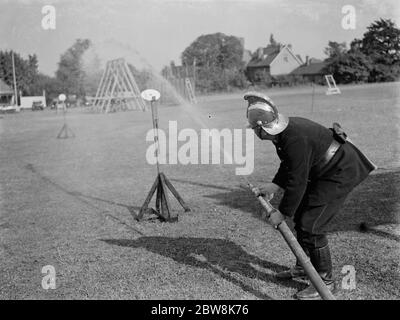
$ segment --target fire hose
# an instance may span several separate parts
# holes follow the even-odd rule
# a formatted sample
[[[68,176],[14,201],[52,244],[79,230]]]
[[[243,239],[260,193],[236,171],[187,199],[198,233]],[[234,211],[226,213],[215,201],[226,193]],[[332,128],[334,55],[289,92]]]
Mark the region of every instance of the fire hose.
[[[304,251],[300,245],[292,232],[284,220],[277,227],[277,229],[281,234],[300,264],[303,268],[309,279],[312,284],[318,292],[322,299],[327,300],[336,300],[318,273],[313,266],[309,258]],[[274,212],[279,210],[275,208],[259,193],[257,188],[253,186],[250,182],[247,182],[248,186],[257,198],[264,210],[262,218],[264,220],[268,220],[269,216]]]

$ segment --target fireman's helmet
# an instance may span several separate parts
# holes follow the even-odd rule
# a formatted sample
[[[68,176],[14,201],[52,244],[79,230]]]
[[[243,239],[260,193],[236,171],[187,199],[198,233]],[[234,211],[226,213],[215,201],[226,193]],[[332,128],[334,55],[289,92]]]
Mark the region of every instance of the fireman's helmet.
[[[288,123],[288,119],[283,115],[279,113],[275,105],[271,99],[267,96],[263,94],[257,92],[251,91],[253,92],[248,92],[244,95],[244,99],[248,101],[247,115],[249,126],[253,129],[260,127],[264,130],[271,135],[276,135],[280,133],[287,127]]]

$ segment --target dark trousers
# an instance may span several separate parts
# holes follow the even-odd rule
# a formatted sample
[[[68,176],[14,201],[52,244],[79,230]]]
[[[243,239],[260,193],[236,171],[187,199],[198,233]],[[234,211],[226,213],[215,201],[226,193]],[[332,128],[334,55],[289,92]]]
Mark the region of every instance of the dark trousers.
[[[307,202],[307,195],[305,195],[301,204],[295,214],[294,219],[298,242],[299,242],[303,249],[309,249],[322,248],[328,244],[328,240],[326,236],[326,227],[332,219],[339,211],[347,196],[347,195],[322,205],[312,206]]]

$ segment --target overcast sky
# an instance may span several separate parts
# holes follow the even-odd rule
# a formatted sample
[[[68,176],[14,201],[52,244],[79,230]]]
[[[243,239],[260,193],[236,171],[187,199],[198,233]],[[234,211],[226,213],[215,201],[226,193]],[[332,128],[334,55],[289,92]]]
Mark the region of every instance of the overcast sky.
[[[200,35],[218,32],[245,38],[245,48],[252,51],[268,43],[270,34],[273,33],[276,40],[285,44],[292,43],[293,51],[303,57],[307,55],[324,59],[323,51],[329,40],[348,43],[355,38],[361,38],[369,23],[379,18],[392,18],[400,27],[400,0],[324,0],[320,1],[302,0],[194,0],[190,1],[176,0],[57,0],[0,0],[0,50],[12,49],[24,55],[36,53],[39,60],[39,70],[52,76],[57,67],[60,55],[78,38],[90,38],[95,45],[94,50],[102,60],[124,57],[139,67],[150,65],[159,70],[173,59],[180,64],[180,53]],[[42,9],[43,5],[53,5],[56,10],[56,30],[46,30],[42,29]],[[343,17],[342,8],[346,5],[353,5],[356,11],[356,30],[344,30],[341,23]]]

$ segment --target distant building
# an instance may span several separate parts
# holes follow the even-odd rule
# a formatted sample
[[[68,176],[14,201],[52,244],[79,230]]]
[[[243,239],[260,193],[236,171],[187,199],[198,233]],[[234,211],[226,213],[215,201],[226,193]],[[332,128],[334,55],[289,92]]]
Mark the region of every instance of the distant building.
[[[317,59],[313,58],[309,59],[306,56],[306,63],[292,71],[290,75],[296,76],[300,76],[305,80],[311,82],[317,83],[321,83],[321,84],[325,82],[324,77],[326,73],[325,70],[326,65],[327,67],[327,62]]]
[[[1,79],[0,80],[0,105],[11,105],[15,102],[13,102],[14,93],[13,89],[9,86]]]
[[[247,65],[246,70],[249,80],[253,82],[262,82],[277,76],[290,74],[295,69],[302,65],[301,59],[293,53],[289,46],[275,46],[269,45],[265,48],[258,48],[252,58]]]

